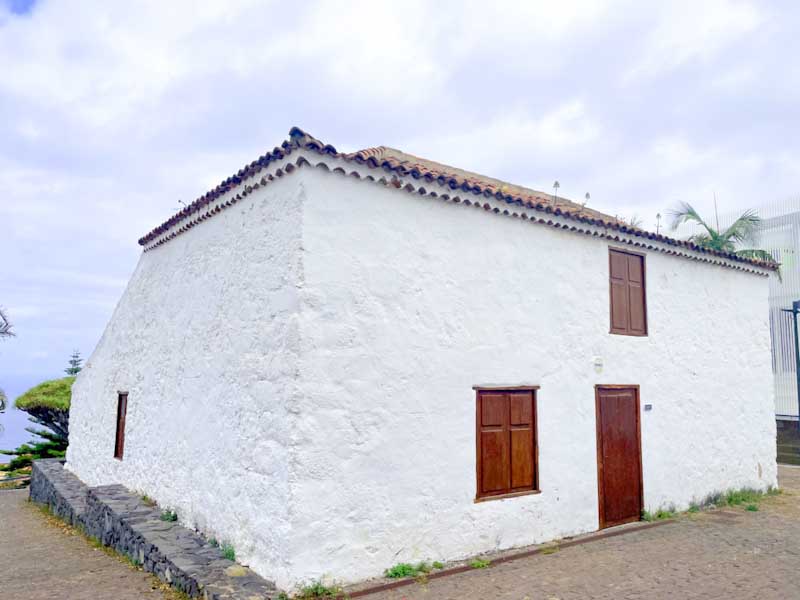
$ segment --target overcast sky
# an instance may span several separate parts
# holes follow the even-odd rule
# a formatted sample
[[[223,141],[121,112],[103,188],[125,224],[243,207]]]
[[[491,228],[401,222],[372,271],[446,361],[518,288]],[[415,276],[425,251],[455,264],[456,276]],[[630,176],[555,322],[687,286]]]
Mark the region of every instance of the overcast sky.
[[[90,355],[140,255],[137,239],[176,210],[284,139],[293,124],[344,151],[381,144],[548,192],[557,178],[561,195],[580,200],[590,191],[591,206],[614,215],[642,217],[644,228],[655,228],[655,215],[686,199],[708,212],[715,191],[723,212],[796,196],[800,191],[800,9],[795,2],[702,1],[472,2],[273,2],[141,2],[0,0],[0,254],[0,301],[14,321],[18,338],[0,345],[0,383],[12,397],[43,378],[60,375],[72,348]]]

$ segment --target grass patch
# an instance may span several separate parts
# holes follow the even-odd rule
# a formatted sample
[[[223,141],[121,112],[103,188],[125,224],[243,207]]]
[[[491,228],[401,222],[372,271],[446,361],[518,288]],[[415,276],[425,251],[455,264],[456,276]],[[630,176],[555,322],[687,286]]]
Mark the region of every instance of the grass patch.
[[[161,513],[160,517],[159,517],[161,521],[170,522],[175,522],[178,520],[178,516],[176,512],[171,510],[166,510]]]
[[[439,561],[435,561],[432,563],[432,567],[435,569],[440,570],[445,568],[445,564]]]
[[[143,494],[141,497],[142,502],[147,506],[152,507],[156,507],[157,503],[147,495]]]
[[[731,490],[726,493],[724,497],[724,502],[729,506],[737,506],[743,504],[751,504],[759,501],[764,495],[764,493],[750,488],[743,488],[738,490]]]
[[[488,568],[491,564],[491,560],[477,559],[477,558],[472,560],[469,564],[470,567],[474,569],[481,569]]]
[[[557,545],[552,545],[542,549],[539,554],[545,555],[549,555],[558,552],[559,548]]]
[[[231,544],[225,543],[221,547],[222,554],[224,558],[231,561],[235,561],[235,550]]]
[[[753,512],[760,510],[756,504],[748,504],[745,509],[745,510]]]

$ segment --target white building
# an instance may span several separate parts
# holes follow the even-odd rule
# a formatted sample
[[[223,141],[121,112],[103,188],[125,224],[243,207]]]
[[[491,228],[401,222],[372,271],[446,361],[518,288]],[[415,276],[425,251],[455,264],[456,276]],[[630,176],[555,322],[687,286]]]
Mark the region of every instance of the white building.
[[[560,199],[380,147],[345,155],[294,128],[287,141],[142,238],[141,260],[101,340],[73,388],[68,468],[90,485],[121,483],[175,509],[183,523],[234,545],[238,558],[284,587],[325,574],[345,583],[373,576],[400,561],[449,560],[586,532],[639,518],[640,511],[672,504],[681,509],[717,490],[776,485],[775,440],[767,298],[771,265],[701,250],[690,244],[625,226],[614,219]]]

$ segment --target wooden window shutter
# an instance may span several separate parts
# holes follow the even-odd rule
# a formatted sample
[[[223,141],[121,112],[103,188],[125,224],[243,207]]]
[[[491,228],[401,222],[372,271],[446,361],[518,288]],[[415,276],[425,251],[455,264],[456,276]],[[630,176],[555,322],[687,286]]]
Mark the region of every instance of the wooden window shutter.
[[[125,428],[128,394],[121,391],[118,396],[115,444],[114,457],[121,460],[123,458],[124,450]]]
[[[644,256],[610,248],[609,255],[610,313],[610,332],[616,334],[640,336],[647,336],[645,265]]]
[[[476,500],[536,490],[538,486],[536,456],[537,452],[536,435],[536,409],[534,389],[516,390],[479,390],[477,396],[477,469],[478,475]]]

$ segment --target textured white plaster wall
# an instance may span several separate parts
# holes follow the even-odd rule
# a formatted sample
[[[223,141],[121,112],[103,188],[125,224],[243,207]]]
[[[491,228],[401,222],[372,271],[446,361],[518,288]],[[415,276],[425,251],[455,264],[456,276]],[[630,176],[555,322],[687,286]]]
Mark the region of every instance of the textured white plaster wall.
[[[292,506],[291,580],[327,575],[346,581],[370,577],[398,561],[454,559],[489,550],[513,547],[593,530],[598,526],[594,384],[640,384],[642,405],[653,404],[653,410],[641,414],[645,505],[652,509],[673,502],[679,509],[713,491],[742,486],[764,487],[776,484],[775,431],[771,386],[766,278],[652,252],[647,255],[649,336],[641,338],[609,335],[608,242],[315,170],[301,172],[308,195],[303,225],[304,284],[301,293],[299,418],[293,435],[296,452],[291,468]],[[475,504],[475,398],[472,385],[482,383],[540,383],[538,407],[540,494]],[[595,371],[594,357],[602,358],[602,372]]]
[[[286,547],[289,530],[288,470],[290,445],[288,426],[297,368],[301,217],[303,193],[297,179],[281,179],[155,250],[144,253],[104,335],[73,388],[68,467],[90,485],[120,483],[153,497],[160,505],[177,509],[182,524],[191,525],[234,545],[238,557],[269,577],[285,580]],[[129,391],[124,461],[113,459],[117,390]]]

